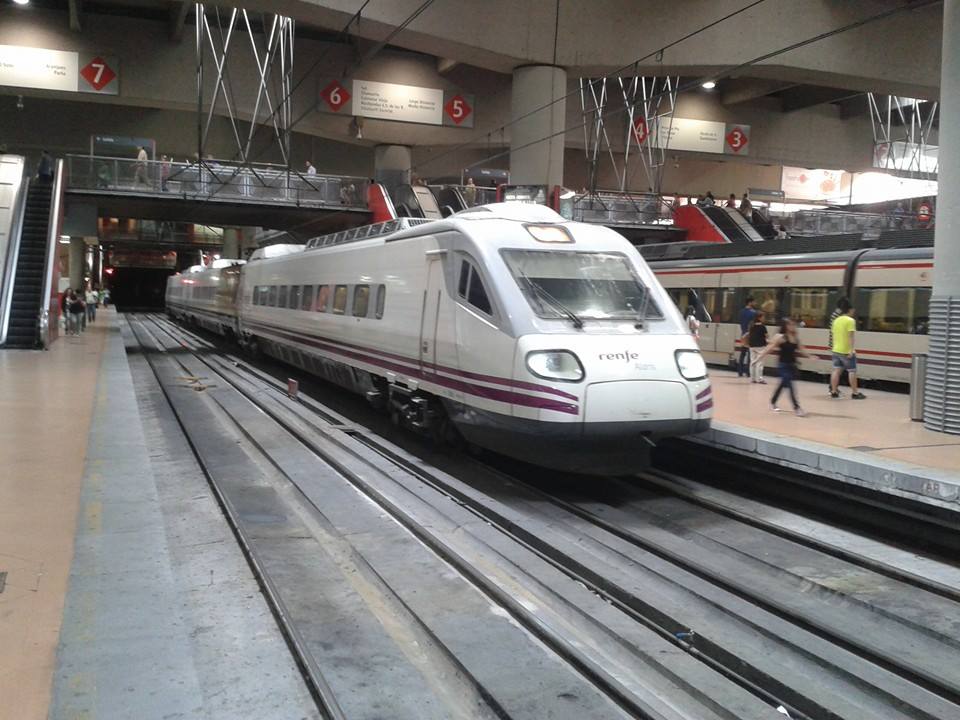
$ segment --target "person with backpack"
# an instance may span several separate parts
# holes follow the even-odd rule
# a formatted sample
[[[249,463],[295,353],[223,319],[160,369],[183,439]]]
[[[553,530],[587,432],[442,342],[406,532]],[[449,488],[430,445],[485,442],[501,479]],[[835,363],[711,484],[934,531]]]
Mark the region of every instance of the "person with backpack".
[[[85,318],[85,306],[84,302],[81,298],[75,291],[71,291],[70,297],[68,303],[70,322],[71,335],[80,336],[82,323]]]

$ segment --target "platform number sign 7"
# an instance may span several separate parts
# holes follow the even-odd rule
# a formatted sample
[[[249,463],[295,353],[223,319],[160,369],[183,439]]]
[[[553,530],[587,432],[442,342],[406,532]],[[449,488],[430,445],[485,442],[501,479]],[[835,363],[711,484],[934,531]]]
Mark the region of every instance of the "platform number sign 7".
[[[96,92],[100,92],[114,80],[117,76],[115,70],[101,56],[96,56],[89,61],[79,72],[82,79]]]

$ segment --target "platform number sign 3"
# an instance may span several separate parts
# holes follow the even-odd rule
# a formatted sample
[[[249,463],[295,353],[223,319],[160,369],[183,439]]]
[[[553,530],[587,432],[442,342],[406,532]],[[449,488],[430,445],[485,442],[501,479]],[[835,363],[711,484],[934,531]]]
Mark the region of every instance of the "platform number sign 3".
[[[728,148],[734,153],[740,153],[746,146],[749,141],[748,132],[741,126],[733,126],[729,131],[725,138]]]
[[[94,90],[99,92],[113,80],[116,76],[116,72],[98,55],[80,70],[80,75]]]
[[[456,125],[460,125],[471,114],[473,110],[470,104],[460,95],[454,95],[444,106],[444,110],[447,115]]]
[[[351,95],[342,84],[335,80],[331,82],[321,91],[320,96],[333,112],[337,112],[346,104],[350,101]]]

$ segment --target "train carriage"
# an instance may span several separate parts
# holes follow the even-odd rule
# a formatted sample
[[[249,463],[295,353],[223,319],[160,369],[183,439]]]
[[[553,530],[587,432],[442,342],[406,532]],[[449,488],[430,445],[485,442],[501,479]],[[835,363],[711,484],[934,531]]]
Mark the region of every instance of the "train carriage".
[[[784,315],[798,320],[801,340],[814,357],[803,362],[803,369],[828,375],[833,365],[829,342],[829,318],[841,296],[849,297],[856,311],[858,376],[863,379],[908,382],[912,354],[926,352],[929,302],[932,284],[933,248],[905,248],[748,257],[712,258],[651,262],[652,269],[682,311],[693,302],[701,318],[701,347],[708,362],[724,365],[732,364],[740,334],[737,317],[748,295],[754,297],[756,308],[764,312],[772,331]],[[767,358],[768,367],[776,364],[776,358]]]
[[[241,269],[246,261],[233,259],[217,259],[209,267],[200,265],[193,266],[183,273],[177,274],[168,279],[165,300],[168,314],[175,318],[192,322],[209,330],[235,338],[238,327],[237,293],[240,285]]]

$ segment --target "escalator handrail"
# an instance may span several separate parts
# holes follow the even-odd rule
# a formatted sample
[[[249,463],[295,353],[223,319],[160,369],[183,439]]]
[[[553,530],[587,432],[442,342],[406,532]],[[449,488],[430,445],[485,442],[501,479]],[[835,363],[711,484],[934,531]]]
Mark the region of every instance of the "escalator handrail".
[[[16,278],[16,267],[18,262],[27,200],[29,181],[26,175],[26,164],[24,158],[20,158],[21,166],[21,174],[14,200],[14,211],[8,235],[8,244],[4,268],[0,286],[0,347],[6,343],[12,306],[13,291]]]
[[[48,217],[48,228],[44,269],[44,278],[39,305],[38,322],[38,330],[42,347],[47,350],[51,342],[49,323],[50,319],[52,286],[63,213],[63,196],[65,185],[65,163],[63,159],[57,159],[55,166],[55,174],[51,194],[50,207]],[[59,317],[54,317],[54,324],[59,321]]]

